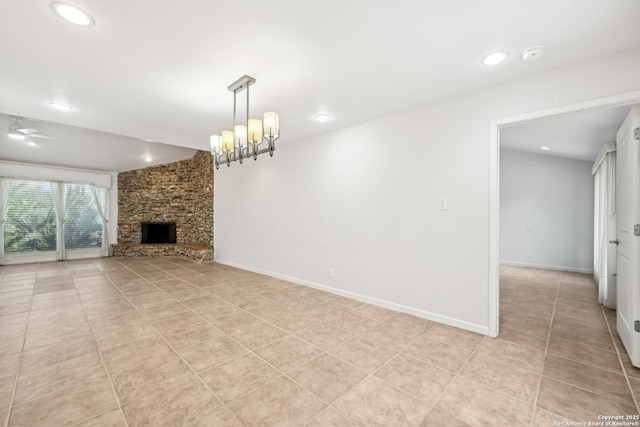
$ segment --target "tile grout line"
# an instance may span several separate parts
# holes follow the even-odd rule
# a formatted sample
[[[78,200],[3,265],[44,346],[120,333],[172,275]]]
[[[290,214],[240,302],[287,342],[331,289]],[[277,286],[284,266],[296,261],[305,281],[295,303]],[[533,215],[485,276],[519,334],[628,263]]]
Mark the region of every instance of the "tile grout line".
[[[195,371],[191,365],[179,355],[179,353],[164,337],[157,329],[156,331],[160,336],[174,352],[192,371],[200,380],[207,389],[211,391],[218,400],[237,418],[235,414],[218,396],[199,375],[199,372],[203,372],[226,363],[228,363],[250,354],[256,357],[272,368],[281,375],[266,382],[266,383],[254,388],[239,396],[232,400],[235,400],[258,389],[282,376],[286,377],[305,390],[315,396],[315,394],[300,384],[292,378],[291,378],[284,372],[278,369],[258,354],[255,351],[270,345],[289,336],[293,336],[305,342],[307,342],[301,338],[296,336],[292,333],[279,327],[271,322],[267,319],[258,316],[244,308],[242,308],[229,301],[225,300],[213,294],[210,294],[221,299],[227,303],[234,305],[237,309],[247,313],[285,332],[287,335],[268,343],[253,350],[242,344],[233,337],[217,327],[212,322],[207,319],[202,317],[196,313],[195,314],[201,317],[205,323],[206,323],[221,331],[225,336],[247,350],[248,352],[225,361],[208,367],[200,371]],[[319,357],[327,352],[311,343],[308,343],[322,351],[322,353],[315,357]],[[134,270],[130,269],[132,271],[137,274],[143,279],[155,286],[156,285],[143,277]],[[202,288],[185,280],[188,283],[202,290]],[[169,293],[159,288],[159,289],[171,296]],[[270,301],[277,303],[277,301],[271,300]],[[135,304],[131,303],[136,309]],[[152,324],[151,326],[155,329],[156,328]],[[328,322],[319,322],[323,324]],[[253,291],[249,293],[255,294]],[[141,313],[140,313],[143,317],[145,316]],[[313,325],[309,327],[315,326]],[[310,362],[308,361],[304,363]]]
[[[10,420],[10,414],[14,406],[20,406],[26,403],[31,402],[40,398],[52,395],[58,391],[51,392],[27,400],[17,405],[14,404],[15,397],[18,382],[21,371],[28,331],[29,322],[31,318],[33,304],[33,300],[37,295],[32,294],[28,310],[21,313],[27,313],[27,321],[25,327],[25,333],[23,338],[22,347],[19,355],[18,370],[16,374],[16,380],[12,394],[9,413],[7,415],[7,426]],[[40,266],[41,263],[33,263],[38,265],[36,271],[36,277],[34,280],[34,293],[37,282],[37,277]],[[41,308],[34,311],[46,310],[48,308]],[[44,348],[49,347],[47,346],[49,345],[41,347]],[[68,341],[66,339],[60,342]],[[57,298],[49,298],[53,300]],[[67,387],[62,390],[68,389]],[[57,344],[54,343],[50,345]]]
[[[129,425],[124,414],[122,403],[117,393],[110,373],[98,344],[98,341],[93,327],[89,319],[85,308],[83,299],[78,295],[81,304],[84,316],[89,327],[94,341],[95,342],[96,350],[100,358],[103,369],[105,372],[114,397],[115,397],[117,406],[121,416],[125,424],[125,427]],[[101,272],[101,273],[111,285],[115,287],[115,286],[108,277]],[[77,287],[76,290],[77,293]]]
[[[350,362],[344,360],[338,356],[330,353],[330,349],[326,350],[308,341],[301,337],[283,329],[284,331],[288,333],[288,336],[292,336],[318,349],[323,352],[318,355],[296,367],[284,372],[280,370],[256,353],[256,350],[266,347],[280,340],[286,338],[284,337],[279,339],[258,348],[254,350],[248,349],[250,353],[280,373],[281,375],[255,388],[250,390],[232,400],[236,400],[253,392],[263,387],[279,378],[281,376],[285,377],[301,388],[317,398],[327,406],[323,411],[327,408],[332,407],[335,402],[338,398],[328,404],[325,400],[290,376],[288,374],[292,371],[326,354],[335,357],[344,362],[357,369],[362,369]],[[389,362],[399,354],[407,347],[411,345],[416,340],[430,329],[436,325],[433,326],[424,331],[400,350],[388,359],[383,365]],[[238,307],[240,309],[280,329],[280,328],[269,320],[259,316],[245,309]],[[394,314],[389,316],[383,320],[374,319],[366,316],[361,316],[378,322],[374,325],[378,325],[400,313],[393,311]],[[321,321],[318,324],[324,324],[344,330],[349,333],[350,332],[326,320],[317,319]],[[243,356],[242,355],[207,368],[202,371],[201,372],[231,361]],[[377,371],[381,366],[373,372],[365,377],[348,390],[350,390]],[[334,408],[335,410],[349,420],[353,421],[352,419],[338,410]],[[329,304],[334,298],[324,301],[320,301],[320,302]],[[315,327],[317,324],[300,330],[298,332]],[[278,301],[265,297],[274,303],[279,303]],[[347,313],[351,313],[351,310],[344,309],[340,308]],[[241,345],[243,344],[237,342],[232,336],[228,335],[227,336],[235,341]],[[381,379],[379,379],[395,389],[397,389],[397,387],[390,385]],[[356,336],[362,338],[359,334],[351,334],[355,337]],[[336,347],[342,344],[344,342],[341,342],[332,347]],[[222,299],[225,301],[234,305],[232,302]],[[293,312],[302,312],[298,310],[293,310]],[[215,327],[214,323],[209,323],[211,324]],[[249,292],[258,295],[254,292]],[[205,321],[209,322],[206,318]]]
[[[543,365],[538,380],[538,384],[535,396],[533,403],[533,409],[530,422],[530,427],[534,427],[535,416],[538,408],[538,401],[543,378],[544,374],[544,366],[546,362],[553,323],[555,316],[557,304],[561,283],[562,276],[565,271],[561,271],[560,275],[557,280],[557,284],[556,295],[553,304],[552,314],[549,323],[549,331],[547,335],[547,340],[546,340],[543,358]]]
[[[320,354],[285,372],[280,370],[256,354],[255,355],[282,374],[279,376],[285,377],[323,403],[326,407],[312,418],[311,421],[327,409],[331,408],[351,422],[357,424],[352,418],[335,407],[335,403],[342,397],[358,385],[373,375],[380,369],[392,360],[431,328],[436,327],[433,325],[392,356],[379,367],[367,375],[331,402],[328,402],[314,392],[298,382],[295,378],[291,377],[289,373],[319,358],[324,355],[328,355],[334,357],[347,364],[359,370],[363,369],[346,360],[330,352],[331,349],[343,344],[345,342],[340,342],[329,349],[325,350],[306,340],[293,334],[292,335],[300,340],[317,348],[322,351]],[[279,378],[277,377],[253,389],[234,399],[235,400],[239,399],[263,387]],[[380,378],[376,378],[391,387],[415,397],[413,394],[397,388]],[[342,330],[342,328],[323,320],[320,324],[325,323]],[[318,325],[313,325],[301,330],[303,330],[311,328]],[[363,338],[356,334],[352,334],[355,337]],[[378,321],[377,325],[385,321]],[[267,343],[264,347],[271,345]]]
[[[640,414],[640,406],[637,398],[631,385],[631,381],[629,377],[622,361],[621,350],[619,349],[615,339],[613,338],[613,334],[611,326],[608,317],[605,312],[603,306],[601,306],[601,310],[605,320],[612,341],[616,352],[617,357],[630,393],[634,403],[636,411]],[[622,350],[625,351],[624,348]]]
[[[37,283],[38,272],[40,267],[40,262],[38,265],[34,279],[34,286],[31,297],[27,316],[27,320],[25,326],[21,349],[19,354],[18,367],[17,371],[15,375],[15,379],[11,397],[9,406],[5,422],[5,427],[8,427],[11,417],[13,410],[16,392],[21,371],[27,337],[28,332],[29,328],[29,322],[31,315],[31,310],[33,305],[33,301],[36,283]]]
[[[484,336],[482,339],[476,346],[467,358],[463,364],[454,375],[454,376],[444,389],[440,395],[432,405],[429,410],[429,412],[434,408],[436,408],[439,402],[449,389],[453,383],[460,375],[460,374],[476,352],[482,340],[487,339]],[[448,411],[444,410],[442,411],[448,414],[456,418],[455,415],[451,414]],[[467,421],[461,420],[466,423],[469,424]],[[441,410],[443,409],[437,408]],[[480,427],[482,426],[477,426]]]
[[[195,370],[176,350],[157,329],[154,325],[149,322],[146,318],[128,298],[121,289],[116,286],[116,287],[133,307],[156,332],[159,337],[169,346],[173,352],[188,368],[198,379],[205,388],[210,391],[213,396],[218,402],[222,404],[225,409],[235,417],[241,424],[246,425],[209,386],[200,376]],[[152,285],[155,286],[153,283],[146,279],[136,272],[123,264],[120,264],[127,268]],[[134,399],[127,403],[130,403],[141,399],[142,397]],[[243,348],[247,348],[239,343]],[[167,293],[159,288],[163,292]],[[125,417],[125,423],[127,422]],[[147,395],[153,394],[151,393]]]
[[[549,379],[572,387],[589,393],[605,399],[619,403],[628,406],[633,406],[627,402],[624,402],[616,398],[609,396],[604,395],[589,389],[567,382],[563,380],[545,375],[542,376]],[[569,418],[566,415],[565,418]]]
[[[200,380],[225,406],[240,422],[244,423],[208,385],[202,378],[199,373],[233,361],[250,354],[258,359],[276,371],[279,375],[260,385],[234,398],[230,402],[241,398],[275,381],[281,377],[285,377],[293,382],[297,385],[317,398],[324,403],[325,402],[312,392],[287,375],[287,373],[327,353],[325,350],[307,342],[293,333],[281,328],[270,321],[251,312],[244,308],[238,306],[232,302],[213,294],[212,294],[226,303],[230,304],[238,309],[251,315],[266,323],[279,329],[288,334],[273,341],[265,344],[253,350],[240,343],[237,339],[219,328],[208,319],[203,318],[204,322],[209,324],[220,331],[228,338],[247,350],[248,352],[213,365],[199,371],[195,371],[185,360],[185,362],[193,371]],[[277,368],[257,353],[255,352],[276,342],[289,337],[297,338],[313,346],[321,351],[319,355],[288,371],[284,372]],[[277,301],[264,297],[275,303],[279,303]],[[254,292],[247,292],[255,295],[259,295]],[[277,291],[282,289],[273,288]],[[192,285],[202,289],[196,285],[192,284]],[[319,323],[327,323],[322,321]],[[299,312],[295,309],[294,312]]]
[[[336,402],[350,391],[366,380],[375,376],[375,373],[379,371],[394,359],[407,348],[427,332],[437,326],[440,323],[434,322],[436,323],[426,330],[424,331],[395,353],[381,365],[365,376],[327,406],[327,408],[331,407],[348,420],[356,424],[359,423],[335,407]],[[416,396],[391,384],[378,377],[374,377],[394,389],[398,390],[411,396],[414,397]],[[351,365],[358,369],[362,369],[343,359],[336,355],[329,353],[331,349],[325,351],[325,353],[337,358],[342,361]],[[311,391],[303,387],[305,389],[324,402],[324,400]],[[367,339],[356,334],[352,334],[356,336]],[[331,347],[334,348],[343,343],[340,343],[335,346]],[[417,400],[424,402],[421,398]],[[378,324],[385,322],[381,321]],[[427,415],[431,409],[430,407]]]
[[[278,341],[292,336],[305,342],[308,342],[294,334],[296,332],[290,332],[272,323],[269,320],[251,312],[246,308],[241,308],[232,303],[230,304],[242,311],[246,312],[272,326],[284,331],[286,335],[266,344],[263,345],[253,350],[244,346],[231,336],[225,332],[221,331],[226,336],[244,348],[247,348],[248,352],[247,354],[251,354],[258,358],[266,364],[282,374],[275,378],[266,382],[266,383],[259,386],[234,399],[234,400],[253,392],[258,389],[267,385],[274,381],[281,376],[287,378],[306,391],[317,397],[320,401],[324,403],[326,407],[312,417],[314,419],[328,408],[331,408],[340,414],[345,416],[349,421],[351,418],[339,411],[334,405],[339,399],[363,381],[373,376],[385,366],[395,359],[405,350],[423,336],[430,330],[440,324],[436,322],[428,329],[422,332],[412,340],[402,347],[391,356],[380,366],[367,375],[365,378],[350,388],[331,403],[327,403],[312,392],[288,376],[288,373],[300,366],[293,368],[286,372],[281,371],[262,358],[262,357],[256,353],[262,348],[266,347]],[[227,405],[214,393],[202,379],[198,373],[186,361],[180,357],[178,352],[164,337],[163,333],[160,333],[156,327],[152,325],[145,315],[140,312],[135,304],[132,303],[127,294],[110,280],[105,273],[101,269],[102,274],[106,277],[109,282],[129,303],[156,332],[167,344],[174,352],[191,370],[200,380],[207,389],[219,400],[230,412],[230,413],[235,415],[235,413],[229,409]],[[471,358],[476,354],[482,340],[476,346],[462,366],[454,375],[451,381],[443,391],[433,405],[429,409],[426,414],[434,408],[435,408],[437,403],[442,397],[451,384],[459,375],[468,364]],[[173,300],[183,305],[181,301],[177,300],[172,294],[159,287],[154,283],[142,276],[143,273],[139,273],[128,266],[120,264],[123,268],[133,272],[133,273],[152,285],[153,286],[166,294]],[[207,287],[202,287],[184,279],[181,279],[168,271],[162,270],[158,267],[153,267],[157,270],[162,271],[187,283],[196,288],[204,291],[228,303],[229,303],[227,300],[209,292]],[[359,369],[358,367],[336,355],[331,353],[331,349],[325,351],[320,347],[321,352],[320,354],[300,365],[301,366],[323,355],[328,354],[346,363]],[[382,378],[376,377],[376,379],[396,390],[401,390],[402,392],[414,397],[421,401],[422,401],[419,397],[410,392],[391,384]],[[185,306],[187,310],[192,312],[202,319],[203,322],[211,325],[217,329],[219,329],[207,319],[202,318],[199,314],[194,312],[189,306]],[[544,355],[546,356],[548,349],[551,331],[548,332]],[[557,302],[558,290],[556,290],[556,299],[554,303],[554,311],[551,318],[550,323],[553,324],[555,313],[555,306]],[[102,354],[100,354],[104,369],[109,377],[109,380],[113,388],[112,380],[111,380],[103,358],[102,359]],[[319,323],[325,323],[339,329],[344,329],[339,326],[328,321],[322,321]],[[431,366],[436,366],[426,361],[407,355],[408,358],[419,360],[422,362]],[[85,308],[82,298],[80,298],[85,318],[88,320],[87,312]],[[379,322],[376,318],[377,323],[371,327],[372,328],[383,323],[393,316]],[[256,295],[258,294],[253,290],[251,291],[247,291],[247,294]],[[279,301],[264,297],[277,304],[279,303]],[[342,309],[347,313],[351,313],[351,309]],[[221,365],[218,364],[205,369],[206,370]],[[361,333],[354,334],[354,335],[362,338]],[[95,334],[92,327],[91,329],[95,341]],[[534,415],[537,404],[534,402]],[[330,301],[321,301],[324,303],[330,304]],[[539,394],[540,384],[539,382],[537,391]],[[23,343],[23,348],[26,340],[26,334]],[[313,325],[303,329],[313,328]],[[91,418],[101,415],[99,413]],[[313,343],[308,343],[313,346],[316,347]],[[293,310],[293,312],[300,312],[297,310]],[[207,274],[199,271],[200,274]],[[335,348],[341,344],[336,344]],[[121,409],[121,414],[123,417],[122,409]],[[116,394],[116,399],[120,399],[117,396]],[[626,372],[623,370],[626,377]],[[190,326],[188,324],[185,328]],[[175,265],[181,265],[180,263]],[[76,295],[77,293],[77,287],[76,289]],[[221,363],[227,363],[226,361]],[[483,387],[489,387],[483,385]],[[237,419],[241,422],[243,421]],[[503,394],[507,393],[500,393]]]
[[[228,363],[250,354],[256,357],[280,374],[276,377],[252,389],[233,399],[236,400],[241,398],[265,386],[281,377],[285,377],[304,390],[309,393],[327,406],[312,418],[314,418],[329,407],[333,405],[337,399],[329,404],[324,401],[320,396],[318,396],[313,392],[288,375],[288,373],[311,361],[316,359],[325,354],[328,354],[334,357],[338,357],[331,354],[328,351],[321,348],[312,343],[307,341],[300,337],[273,324],[268,320],[254,314],[243,308],[239,307],[231,302],[218,297],[224,301],[233,305],[239,309],[277,328],[282,330],[288,334],[287,336],[266,344],[254,350],[251,349],[243,345],[232,336],[221,330],[220,330],[224,335],[232,340],[242,347],[248,350],[248,353],[237,356],[206,368],[198,372],[187,362],[182,358],[179,354],[165,339],[159,331],[158,333],[161,337],[172,349],[184,363],[188,366],[204,385],[238,420],[244,424],[244,423],[228,406],[209,386],[202,378],[199,374],[199,372],[203,372],[226,363]],[[302,341],[315,347],[322,351],[319,355],[286,372],[280,370],[256,353],[256,350],[263,348],[289,336],[292,336],[301,340]],[[339,329],[343,329],[323,320],[318,324],[326,323]],[[208,320],[203,318],[204,321],[209,324],[218,329],[215,325]],[[349,362],[339,359],[344,362],[359,369],[357,366],[353,365]],[[342,415],[349,420],[353,421],[352,419],[338,411]],[[300,331],[316,326],[317,325],[312,325],[307,328],[300,329]],[[131,270],[145,280],[147,280],[133,270]],[[275,303],[279,302],[266,298]],[[361,381],[352,387],[352,388],[361,382]],[[390,361],[395,355],[388,360]],[[199,287],[188,282],[194,286]],[[151,281],[150,283],[155,286]],[[379,321],[378,324],[383,322]],[[362,381],[367,378],[366,376]],[[161,289],[165,293],[167,292]],[[297,313],[297,310],[293,311]],[[355,333],[354,336],[358,336]],[[130,302],[135,307],[134,304]]]
[[[122,290],[114,283],[111,280],[108,276],[108,274],[105,274],[103,270],[102,270],[98,269],[101,273],[103,276],[107,276],[106,278],[111,284],[111,286],[114,286],[121,293],[119,294],[124,294],[125,299],[127,299],[131,305],[135,307],[135,304],[132,304]],[[305,390],[309,391],[311,394],[315,395],[314,393],[307,389],[292,378],[287,375],[286,376],[286,372],[283,372],[274,367],[273,368],[278,372],[282,372],[282,374],[297,384]],[[237,308],[241,310],[247,312],[251,315],[256,317],[268,323],[273,325],[268,319],[261,318],[261,317],[254,314],[255,313],[248,312],[248,310],[239,307]],[[149,280],[143,277],[136,271],[123,264],[119,264],[121,265],[131,271],[132,271],[139,276],[144,280],[148,282],[150,282]],[[266,363],[271,366],[273,366],[266,361],[267,360],[262,359],[259,355],[255,353],[255,349],[249,352],[252,353],[257,357],[264,361]],[[308,343],[313,346],[317,348],[323,352],[318,356],[325,354],[331,354],[326,351],[320,348],[319,348],[312,343]],[[340,328],[336,325],[332,324],[331,323],[327,321],[322,321],[321,319],[317,319],[322,323],[326,323],[332,326]],[[245,347],[230,336],[225,333],[225,335],[233,340],[243,347]],[[294,335],[294,334],[286,330],[283,331],[288,334],[286,335],[290,336]],[[86,315],[86,311],[84,308],[84,304],[81,306],[83,307],[83,311],[85,315],[85,318],[89,319]],[[377,321],[376,325],[377,324],[384,322],[377,319],[372,319]],[[260,348],[268,346],[269,345],[273,343],[268,343],[264,345],[260,347]],[[200,289],[204,289],[200,287],[191,283],[190,284]],[[169,293],[163,290],[164,289],[159,288],[162,292],[163,292],[167,294]],[[351,311],[343,308],[344,312],[349,312]],[[254,292],[246,292],[249,294],[257,294]],[[169,295],[174,301],[175,299],[170,293]],[[207,319],[203,319],[206,323],[210,323]],[[175,277],[178,277],[171,273],[167,273]],[[307,342],[301,338],[296,336],[296,338],[301,339],[301,340]],[[170,346],[174,351],[177,355],[179,353],[174,350],[171,346]],[[390,360],[397,355],[397,354],[392,357],[388,358]],[[159,268],[155,268],[162,271],[166,271]],[[150,284],[154,286],[158,288],[154,283]],[[277,301],[271,300],[270,301],[277,303]],[[229,301],[225,301],[223,298],[222,300],[228,303],[229,303]],[[163,335],[158,332],[158,333],[162,338],[162,336]],[[345,363],[351,364],[349,362],[345,361]],[[199,376],[195,371],[194,369],[194,373]],[[146,321],[146,318],[143,314],[143,319],[144,317]],[[280,329],[277,325],[274,325],[276,327]],[[388,317],[389,318],[393,317],[393,315]],[[283,339],[287,336],[281,338],[279,339]],[[397,352],[399,353],[403,350],[401,350]],[[231,303],[231,304],[235,306],[235,304]],[[98,414],[94,416],[97,416],[101,414]],[[184,280],[179,278],[178,278],[180,280]],[[273,342],[277,341],[279,340],[273,340],[275,341]],[[411,344],[410,342],[407,346]],[[94,337],[95,339],[95,335],[94,333]],[[417,339],[420,335],[416,338]],[[307,362],[304,363],[308,363],[308,360]],[[329,301],[326,302],[329,303]],[[188,362],[187,365],[189,365]],[[77,291],[76,294],[77,296]],[[314,326],[309,326],[312,327]],[[225,363],[227,362],[222,362]]]
[[[277,372],[281,374],[278,377],[274,378],[259,386],[252,389],[233,399],[236,400],[265,386],[270,383],[282,376],[288,379],[301,388],[317,398],[327,407],[323,409],[323,411],[327,408],[333,405],[338,399],[336,399],[332,402],[328,403],[323,399],[312,391],[308,389],[301,384],[293,378],[288,375],[288,373],[311,361],[316,359],[325,354],[328,354],[334,357],[338,356],[336,356],[310,342],[309,342],[298,336],[288,331],[281,328],[274,324],[270,321],[251,312],[244,308],[239,307],[233,303],[223,298],[220,298],[224,301],[233,305],[239,309],[277,328],[282,330],[287,333],[287,336],[294,336],[302,341],[315,347],[322,351],[319,355],[305,362],[299,366],[290,370],[286,372],[283,372],[264,359],[258,354],[255,351],[272,344],[277,341],[286,338],[286,336],[272,342],[266,344],[254,350],[252,350],[243,345],[239,342],[232,336],[227,334],[226,332],[222,331],[226,336],[234,341],[242,347],[247,349],[249,353],[256,357],[272,368]],[[211,390],[204,380],[200,377],[199,373],[194,370],[189,363],[183,360],[188,367],[197,375],[200,380],[227,408],[231,413],[235,414],[217,395],[213,390]],[[237,359],[246,355],[247,353],[208,367],[199,372],[203,372],[208,370],[220,365],[231,362]],[[384,363],[386,364],[398,354],[406,347],[412,344],[415,340],[419,338],[422,334],[421,334],[413,340],[391,357]],[[343,329],[327,321],[322,321],[318,324],[325,323],[336,328]],[[373,373],[365,377],[351,388],[349,390],[356,386],[365,379],[369,377],[369,376],[374,374]],[[340,360],[358,369],[358,367],[354,365],[349,362],[345,361],[338,357]],[[210,324],[218,329],[215,325],[208,320],[203,318],[205,322]],[[167,342],[167,343],[182,360],[177,351]],[[270,300],[274,304],[278,304],[278,301],[273,300],[269,298],[265,297]],[[376,325],[384,322],[384,320],[380,321],[370,318],[371,320],[375,320],[377,321]],[[338,411],[340,413],[346,417],[349,421],[354,421],[346,415]],[[314,327],[317,325],[312,325],[307,328],[303,328],[302,330]],[[145,280],[149,281],[141,276],[133,270],[130,270],[137,274]],[[320,301],[326,303],[330,303],[330,299],[326,301]],[[160,335],[164,340],[164,338],[160,332],[157,333]],[[344,310],[345,312],[350,313],[350,310]],[[248,292],[256,295],[258,295],[254,292]],[[300,310],[293,310],[294,312],[298,312]],[[189,282],[191,284],[199,288],[198,286],[193,284]],[[386,320],[394,316],[389,316]],[[360,335],[354,334],[355,337]],[[161,289],[163,292],[167,293],[167,292]],[[155,286],[151,281],[150,283]],[[319,415],[319,413],[313,417]],[[335,346],[342,344],[340,343]],[[363,316],[366,318],[368,316]]]

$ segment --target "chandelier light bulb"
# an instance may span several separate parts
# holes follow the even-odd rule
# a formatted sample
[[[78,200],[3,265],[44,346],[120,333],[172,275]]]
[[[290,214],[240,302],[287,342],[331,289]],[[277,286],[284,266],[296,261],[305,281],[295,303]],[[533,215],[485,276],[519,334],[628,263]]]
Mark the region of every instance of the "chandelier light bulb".
[[[262,142],[263,136],[263,125],[262,120],[256,119],[248,119],[248,141],[253,144],[258,144]]]
[[[234,128],[234,139],[235,145],[239,147],[240,149],[244,149],[247,145],[247,126],[243,125],[235,125]]]
[[[222,150],[222,136],[218,135],[212,135],[210,138],[210,147],[212,155],[214,155],[221,154]]]
[[[270,137],[276,137],[280,135],[278,114],[275,112],[265,112],[263,116],[264,130],[265,136]]]
[[[225,152],[229,153],[234,151],[234,135],[233,131],[223,131],[222,134],[222,148]]]

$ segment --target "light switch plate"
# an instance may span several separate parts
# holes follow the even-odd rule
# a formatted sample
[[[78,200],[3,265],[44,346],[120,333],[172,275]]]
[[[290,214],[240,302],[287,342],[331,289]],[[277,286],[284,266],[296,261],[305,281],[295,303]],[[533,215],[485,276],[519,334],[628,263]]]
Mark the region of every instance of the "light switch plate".
[[[447,210],[447,199],[443,197],[442,196],[439,200],[439,210]]]

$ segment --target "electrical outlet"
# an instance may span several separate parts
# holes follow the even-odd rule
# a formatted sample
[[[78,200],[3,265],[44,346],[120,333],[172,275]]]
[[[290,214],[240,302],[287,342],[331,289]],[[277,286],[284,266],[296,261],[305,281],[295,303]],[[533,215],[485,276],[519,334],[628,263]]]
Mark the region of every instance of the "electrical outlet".
[[[529,251],[528,253],[527,251],[527,258],[533,258],[533,252]]]
[[[333,268],[329,268],[329,273],[328,271],[329,278],[333,279],[335,276],[335,270]]]
[[[533,226],[531,225],[527,225],[526,227],[526,231],[528,232],[532,232],[533,230]]]

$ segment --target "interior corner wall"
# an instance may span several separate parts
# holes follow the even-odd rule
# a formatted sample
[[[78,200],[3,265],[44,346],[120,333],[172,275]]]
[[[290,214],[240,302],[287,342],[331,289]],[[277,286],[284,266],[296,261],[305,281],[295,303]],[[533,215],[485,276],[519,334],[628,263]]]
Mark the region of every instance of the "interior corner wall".
[[[630,51],[460,96],[306,140],[286,142],[286,117],[281,118],[283,133],[274,157],[261,157],[256,161],[215,170],[215,236],[216,258],[222,262],[324,288],[477,332],[488,333],[489,317],[489,231],[490,121],[632,91],[640,90],[640,51]],[[448,198],[448,210],[438,210],[438,199]],[[333,269],[335,277],[329,278],[329,269]]]
[[[558,269],[588,273],[592,272],[593,262],[594,180],[591,172],[592,162],[510,150],[500,150],[500,259],[503,263]]]

